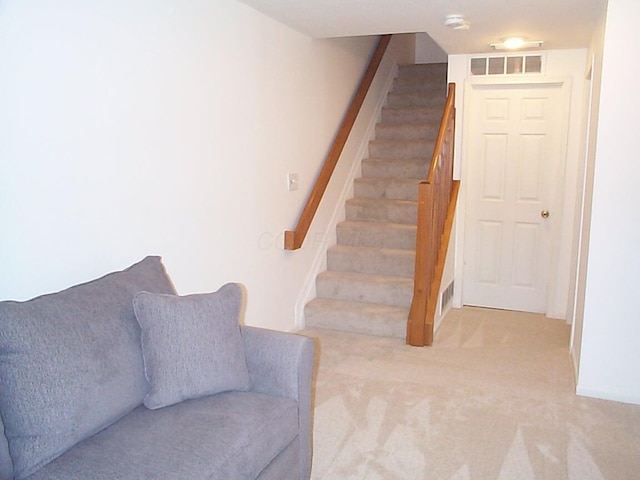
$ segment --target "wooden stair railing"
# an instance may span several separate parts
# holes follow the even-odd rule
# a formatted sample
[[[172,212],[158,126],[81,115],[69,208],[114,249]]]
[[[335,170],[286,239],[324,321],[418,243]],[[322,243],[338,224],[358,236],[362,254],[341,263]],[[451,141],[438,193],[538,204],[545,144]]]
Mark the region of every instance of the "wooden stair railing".
[[[413,346],[432,346],[435,314],[453,220],[459,187],[459,181],[453,181],[453,162],[455,127],[455,84],[450,83],[444,111],[427,179],[419,185],[414,290],[407,326],[406,343]]]
[[[284,231],[284,249],[289,250],[296,250],[301,248],[336,165],[339,159],[360,110],[380,64],[383,56],[391,39],[391,35],[382,35],[368,65],[344,118],[310,194],[296,226],[294,231]]]

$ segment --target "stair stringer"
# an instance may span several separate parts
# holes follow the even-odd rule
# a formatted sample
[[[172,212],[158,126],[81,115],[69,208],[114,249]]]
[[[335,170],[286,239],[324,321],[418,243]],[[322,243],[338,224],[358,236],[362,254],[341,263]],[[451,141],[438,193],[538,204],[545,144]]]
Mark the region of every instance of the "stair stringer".
[[[397,61],[393,61],[385,76],[383,85],[375,101],[372,114],[370,116],[348,174],[345,179],[339,196],[335,198],[334,206],[329,221],[324,229],[324,233],[319,244],[308,273],[304,281],[299,295],[295,303],[294,312],[296,328],[301,329],[305,328],[304,313],[304,307],[311,300],[316,297],[316,276],[327,268],[327,250],[337,243],[336,236],[337,225],[345,219],[345,202],[353,196],[354,180],[361,175],[361,162],[367,155],[370,141],[374,139],[376,126],[381,119],[382,109],[385,105],[387,98],[399,69]],[[357,118],[356,123],[364,120]],[[347,159],[341,157],[340,162]]]

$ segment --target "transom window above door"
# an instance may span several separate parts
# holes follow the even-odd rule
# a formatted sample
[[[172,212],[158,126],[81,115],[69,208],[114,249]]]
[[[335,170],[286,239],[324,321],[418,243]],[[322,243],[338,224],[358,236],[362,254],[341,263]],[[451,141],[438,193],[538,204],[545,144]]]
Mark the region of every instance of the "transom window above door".
[[[518,75],[541,74],[543,70],[543,55],[515,55],[503,56],[475,57],[471,58],[469,63],[471,75],[475,76],[494,75]]]

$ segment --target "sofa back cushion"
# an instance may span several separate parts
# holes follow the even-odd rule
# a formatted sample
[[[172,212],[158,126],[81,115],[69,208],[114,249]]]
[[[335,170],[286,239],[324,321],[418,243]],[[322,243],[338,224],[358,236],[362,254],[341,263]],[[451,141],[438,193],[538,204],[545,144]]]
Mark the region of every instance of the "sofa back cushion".
[[[148,257],[125,270],[109,274],[96,280],[24,302],[0,301],[0,409],[17,479],[24,478],[80,441],[111,424],[141,404],[150,386],[145,380],[140,341],[140,332],[133,309],[133,297],[137,292],[176,293],[159,257]]]

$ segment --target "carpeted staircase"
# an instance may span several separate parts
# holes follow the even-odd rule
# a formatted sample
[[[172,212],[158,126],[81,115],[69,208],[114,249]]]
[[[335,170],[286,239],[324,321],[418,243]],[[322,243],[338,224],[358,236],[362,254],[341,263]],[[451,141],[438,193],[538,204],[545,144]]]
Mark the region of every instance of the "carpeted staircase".
[[[400,66],[398,75],[390,92],[373,140],[369,143],[369,158],[362,160],[362,177],[354,180],[354,197],[346,202],[346,220],[337,226],[337,244],[327,251],[327,270],[319,274],[316,280],[317,297],[305,306],[306,328],[323,328],[382,336],[405,337],[406,324],[413,292],[418,182],[425,180],[446,98],[446,64]]]

